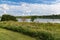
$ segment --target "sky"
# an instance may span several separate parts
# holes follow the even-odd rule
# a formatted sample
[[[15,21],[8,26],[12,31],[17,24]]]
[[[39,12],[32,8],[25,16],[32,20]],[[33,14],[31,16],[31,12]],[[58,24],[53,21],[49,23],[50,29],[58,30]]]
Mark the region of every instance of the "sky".
[[[8,14],[18,16],[22,16],[35,15],[41,16],[42,15],[51,15],[56,14],[54,15],[58,14],[59,16],[60,12],[60,0],[0,0],[0,16],[4,14]]]

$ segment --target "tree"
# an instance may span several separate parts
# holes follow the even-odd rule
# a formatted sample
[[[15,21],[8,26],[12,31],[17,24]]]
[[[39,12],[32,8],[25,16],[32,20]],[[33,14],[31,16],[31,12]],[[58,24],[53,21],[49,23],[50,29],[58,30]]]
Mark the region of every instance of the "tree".
[[[35,16],[31,16],[31,20],[32,22],[38,17]]]
[[[15,17],[11,15],[3,14],[5,15],[2,15],[1,21],[17,21],[16,17]]]

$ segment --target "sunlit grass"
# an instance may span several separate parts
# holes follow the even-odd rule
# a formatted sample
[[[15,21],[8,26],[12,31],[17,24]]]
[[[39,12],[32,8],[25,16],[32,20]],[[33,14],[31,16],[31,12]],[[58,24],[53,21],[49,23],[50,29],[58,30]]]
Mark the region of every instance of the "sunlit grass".
[[[37,39],[24,35],[20,33],[15,32],[8,30],[0,28],[0,40],[35,40]]]
[[[36,36],[31,34],[34,33],[34,34],[38,32],[44,32],[42,33],[46,32],[51,34],[54,38],[54,40],[60,40],[60,24],[56,23],[41,23],[29,22],[31,23],[25,22],[15,22],[11,21],[7,22],[6,21],[4,22],[0,22],[0,27],[3,28],[11,30],[18,32],[20,32],[27,35],[27,34],[32,36]],[[38,35],[38,34],[37,33],[37,35]],[[46,35],[47,35],[47,34],[46,33]]]

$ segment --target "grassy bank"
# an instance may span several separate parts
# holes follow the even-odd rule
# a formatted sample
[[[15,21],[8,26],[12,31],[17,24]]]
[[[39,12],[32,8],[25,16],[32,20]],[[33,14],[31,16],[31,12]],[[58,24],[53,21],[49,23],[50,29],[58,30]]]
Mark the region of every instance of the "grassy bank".
[[[0,28],[0,40],[36,40],[34,38],[24,35],[20,33],[15,32],[8,30]]]
[[[11,22],[0,22],[0,27],[6,29],[14,31],[25,34],[26,35],[36,38],[38,39],[36,40],[41,40],[39,39],[44,40],[60,40],[60,24],[54,23],[37,23],[31,22],[33,23],[21,22],[15,22],[9,21]]]

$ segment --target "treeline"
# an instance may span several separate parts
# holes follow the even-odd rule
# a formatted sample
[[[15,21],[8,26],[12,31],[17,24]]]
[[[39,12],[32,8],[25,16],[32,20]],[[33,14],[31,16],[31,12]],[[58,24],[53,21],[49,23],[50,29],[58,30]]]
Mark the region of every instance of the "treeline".
[[[32,19],[30,21],[34,22],[35,19],[40,18],[51,19],[60,19],[60,15],[50,15],[38,16],[14,16],[6,14],[2,15],[0,22],[1,21],[18,21],[17,18],[21,18],[21,19],[24,23],[26,20],[26,19],[30,18],[28,19]]]
[[[37,18],[43,18],[54,19],[60,19],[60,15],[48,15],[46,16],[40,16]]]
[[[38,18],[42,18],[53,19],[60,19],[60,15],[44,15],[42,16],[16,16],[16,18],[24,18],[22,17],[27,18],[32,18],[30,17]]]

